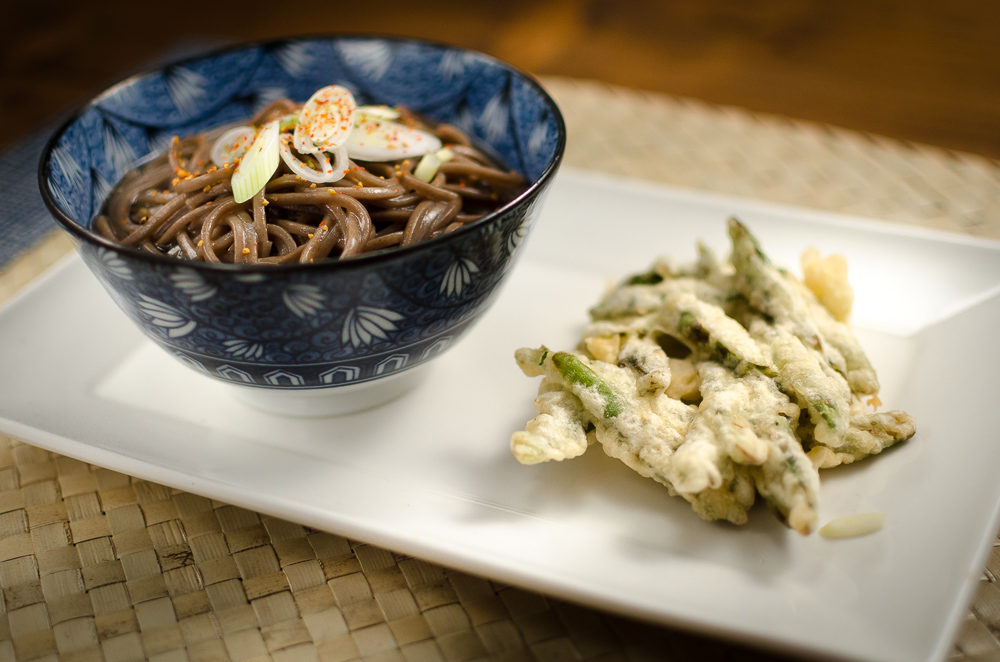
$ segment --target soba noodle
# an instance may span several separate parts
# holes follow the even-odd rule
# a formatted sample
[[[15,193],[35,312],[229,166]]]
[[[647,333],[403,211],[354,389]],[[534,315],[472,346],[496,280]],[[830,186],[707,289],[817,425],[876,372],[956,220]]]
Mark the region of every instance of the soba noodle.
[[[405,246],[451,232],[493,211],[523,191],[525,184],[523,177],[503,167],[473,145],[466,134],[450,125],[429,126],[402,108],[400,122],[436,135],[454,156],[440,165],[429,183],[413,175],[420,157],[386,162],[351,161],[342,180],[326,184],[310,183],[281,164],[266,186],[244,204],[234,201],[232,177],[236,164],[214,167],[210,155],[213,144],[225,128],[184,138],[174,138],[166,153],[126,175],[110,196],[92,227],[105,238],[156,254],[215,263],[256,264],[304,263],[343,258]],[[287,98],[269,105],[249,122],[259,127],[298,108]]]

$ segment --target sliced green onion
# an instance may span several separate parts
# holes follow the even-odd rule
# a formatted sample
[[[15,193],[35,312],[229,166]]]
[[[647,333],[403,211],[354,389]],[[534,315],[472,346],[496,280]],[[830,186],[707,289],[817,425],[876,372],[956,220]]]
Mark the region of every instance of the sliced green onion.
[[[295,128],[293,144],[296,150],[303,154],[310,154],[322,151],[332,151],[344,143],[353,128],[356,102],[352,94],[348,89],[338,85],[330,85],[315,92],[299,111],[298,122]]]
[[[352,159],[381,162],[417,157],[442,148],[441,139],[428,132],[387,120],[375,119],[370,116],[360,116],[355,118],[355,125],[346,142],[348,153]]]
[[[258,133],[256,138],[241,160],[232,178],[233,194],[236,202],[241,203],[251,199],[254,195],[264,187],[277,168],[280,158],[278,145],[280,130],[278,120],[274,120],[263,127]]]
[[[361,115],[369,116],[375,119],[390,120],[397,120],[402,114],[396,109],[386,105],[366,105],[358,107],[356,112]]]
[[[424,155],[413,172],[415,177],[425,182],[429,182],[434,179],[441,164],[448,161],[452,160],[455,156],[453,151],[445,147],[434,152],[430,152]]]
[[[299,113],[292,113],[281,118],[279,127],[281,131],[285,131],[286,129],[293,128],[297,125],[299,117]]]
[[[228,163],[232,163],[234,158],[242,156],[255,138],[256,132],[252,126],[239,126],[231,129],[222,134],[212,147],[210,154],[213,163],[218,167],[222,168]]]
[[[319,167],[315,169],[310,167],[298,159],[293,153],[288,144],[293,138],[288,134],[281,134],[279,141],[279,152],[282,159],[293,173],[310,182],[317,183],[325,183],[342,179],[344,163],[340,165],[339,171],[335,172],[324,152],[318,152],[312,155]],[[347,152],[343,148],[339,148],[342,152]]]

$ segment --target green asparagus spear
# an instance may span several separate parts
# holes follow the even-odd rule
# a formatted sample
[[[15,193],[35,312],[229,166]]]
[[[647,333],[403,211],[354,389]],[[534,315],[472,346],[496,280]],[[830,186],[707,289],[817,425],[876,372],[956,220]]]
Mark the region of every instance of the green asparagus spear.
[[[602,380],[588,367],[582,363],[578,357],[567,352],[558,352],[552,355],[552,361],[559,372],[567,382],[577,384],[585,388],[594,388],[604,401],[604,417],[609,419],[617,417],[622,412],[622,405],[621,401],[608,385]]]
[[[765,369],[770,365],[770,359],[742,325],[727,315],[720,306],[701,300],[688,292],[675,296],[667,297],[660,312],[659,320],[667,332],[684,341],[700,359],[713,359],[734,370],[747,366]]]
[[[792,285],[761,249],[755,237],[735,217],[729,220],[729,233],[733,244],[732,261],[736,271],[735,285],[738,290],[753,306],[773,319],[776,324],[788,326],[790,331],[809,347],[818,348],[821,343],[819,332],[809,315],[806,304],[797,288]]]
[[[864,395],[876,395],[879,389],[879,385],[876,373],[860,344],[846,324],[835,319],[832,315],[805,286],[795,282],[795,284],[801,291],[812,319],[821,333],[824,344],[824,349],[831,348],[843,359],[844,367],[841,369],[847,380],[853,393]]]
[[[827,366],[817,352],[809,349],[795,336],[781,327],[773,327],[760,320],[755,320],[750,327],[752,335],[770,347],[779,386],[795,399],[798,404],[808,410],[810,419],[815,426],[815,438],[822,444],[831,448],[842,447],[849,424],[851,395],[848,385],[840,375]]]

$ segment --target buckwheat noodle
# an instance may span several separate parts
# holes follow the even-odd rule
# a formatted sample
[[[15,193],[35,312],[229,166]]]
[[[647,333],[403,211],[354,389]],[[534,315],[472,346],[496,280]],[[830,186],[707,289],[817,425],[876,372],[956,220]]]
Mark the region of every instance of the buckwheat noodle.
[[[451,232],[497,209],[523,191],[526,183],[520,175],[503,167],[474,146],[466,134],[451,125],[430,126],[402,108],[402,121],[436,135],[455,154],[453,159],[441,164],[431,182],[423,181],[412,174],[421,157],[390,162],[351,161],[343,180],[329,184],[313,184],[290,172],[283,163],[265,187],[246,203],[234,202],[231,179],[235,166],[218,168],[211,164],[210,149],[224,128],[173,140],[166,153],[127,174],[113,192],[92,227],[107,239],[156,254],[212,263],[263,264],[307,263],[354,256],[412,244]],[[288,99],[272,103],[250,121],[257,126],[293,111],[297,106]]]

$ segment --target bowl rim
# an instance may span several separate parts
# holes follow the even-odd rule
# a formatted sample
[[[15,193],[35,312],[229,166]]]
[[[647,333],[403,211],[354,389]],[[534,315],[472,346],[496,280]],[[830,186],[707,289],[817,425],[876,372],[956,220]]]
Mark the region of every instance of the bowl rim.
[[[565,120],[555,101],[534,76],[496,57],[477,50],[427,39],[375,34],[347,33],[321,33],[284,37],[275,39],[234,43],[155,65],[135,73],[105,88],[75,109],[48,139],[41,153],[37,170],[39,189],[45,206],[64,230],[87,243],[156,265],[170,265],[220,274],[289,273],[304,271],[351,270],[403,258],[452,243],[484,227],[538,194],[557,171],[564,157],[567,135]],[[134,80],[157,73],[167,68],[252,48],[265,48],[292,42],[313,41],[360,41],[373,39],[409,44],[417,44],[474,54],[516,75],[533,87],[546,103],[555,120],[557,128],[557,141],[554,153],[543,172],[523,191],[509,202],[474,222],[435,239],[418,242],[406,247],[343,259],[306,263],[292,263],[278,266],[263,264],[240,265],[179,259],[153,253],[108,240],[70,217],[59,205],[50,189],[47,168],[56,145],[71,125],[113,90]]]

